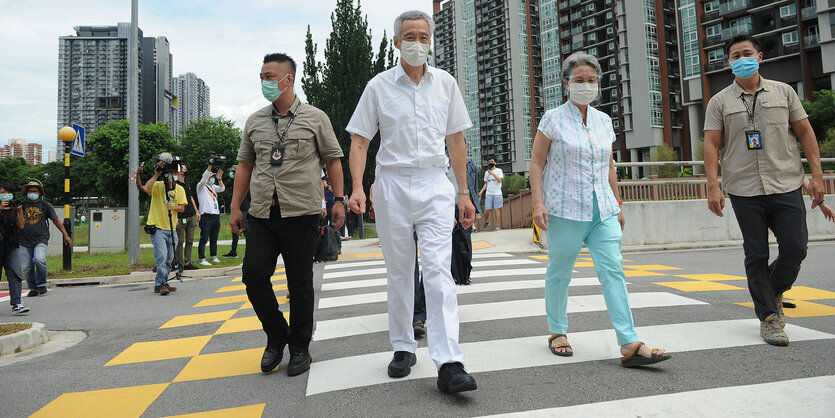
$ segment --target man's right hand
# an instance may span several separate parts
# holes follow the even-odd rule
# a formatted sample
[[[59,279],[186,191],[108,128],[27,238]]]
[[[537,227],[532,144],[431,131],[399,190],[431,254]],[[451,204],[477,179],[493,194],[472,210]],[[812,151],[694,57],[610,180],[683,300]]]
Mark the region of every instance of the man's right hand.
[[[236,235],[241,236],[243,228],[243,215],[241,209],[232,209],[230,220],[231,232]]]
[[[353,190],[351,197],[350,196],[348,203],[348,208],[353,212],[359,214],[365,214],[366,204],[366,196],[364,192],[365,191],[360,188]]]
[[[723,210],[725,206],[725,202],[724,193],[720,187],[718,185],[709,187],[708,194],[708,204],[710,211],[714,213],[716,216],[723,217]]]

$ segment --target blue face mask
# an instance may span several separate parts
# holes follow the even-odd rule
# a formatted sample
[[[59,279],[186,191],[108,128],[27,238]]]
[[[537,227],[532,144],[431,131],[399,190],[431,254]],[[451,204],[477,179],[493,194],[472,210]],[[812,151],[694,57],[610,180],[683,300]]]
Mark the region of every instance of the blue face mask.
[[[210,184],[214,185],[216,182],[215,178],[211,178],[210,180]]]
[[[11,200],[14,198],[13,194],[9,193],[3,193],[5,194],[0,194],[0,201],[7,200]]]
[[[234,172],[230,172],[229,177],[231,178],[229,179],[234,179],[235,174]]]
[[[262,90],[262,94],[264,98],[271,102],[275,102],[287,88],[283,90],[278,90],[278,83],[286,78],[289,74],[285,76],[285,77],[278,81],[262,81],[261,84]]]
[[[39,199],[39,197],[40,197],[38,193],[28,193],[27,196],[30,200],[34,201]]]
[[[743,79],[747,79],[752,77],[759,69],[758,57],[754,56],[752,57],[742,57],[730,63],[733,74]]]

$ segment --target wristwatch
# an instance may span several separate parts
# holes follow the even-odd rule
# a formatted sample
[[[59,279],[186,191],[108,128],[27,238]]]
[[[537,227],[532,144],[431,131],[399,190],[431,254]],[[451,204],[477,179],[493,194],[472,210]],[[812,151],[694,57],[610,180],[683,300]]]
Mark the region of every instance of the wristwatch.
[[[461,189],[458,191],[458,195],[469,195],[469,190],[467,189]]]
[[[345,198],[343,197],[334,197],[334,201],[344,202],[345,200]]]

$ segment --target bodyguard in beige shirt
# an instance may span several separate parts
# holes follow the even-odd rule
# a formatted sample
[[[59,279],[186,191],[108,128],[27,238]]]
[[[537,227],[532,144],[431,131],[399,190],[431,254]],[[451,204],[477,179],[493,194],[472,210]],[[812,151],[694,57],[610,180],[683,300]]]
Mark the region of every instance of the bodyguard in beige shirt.
[[[761,325],[760,335],[768,344],[784,346],[790,342],[784,331],[785,319],[782,308],[782,294],[791,288],[797,278],[801,263],[806,256],[808,237],[804,204],[801,190],[804,174],[797,143],[801,143],[812,172],[810,186],[813,209],[823,201],[823,181],[817,141],[806,114],[795,91],[788,84],[764,79],[759,73],[759,64],[763,58],[759,41],[747,35],[740,35],[728,42],[726,51],[735,81],[712,98],[706,109],[704,158],[709,190],[708,197],[709,209],[718,216],[723,216],[724,193],[729,194],[744,240],[745,264],[749,290]],[[779,243],[779,255],[769,266],[768,229],[774,233]],[[721,159],[724,192],[718,184],[718,166]]]
[[[309,370],[311,360],[308,348],[312,336],[314,295],[312,281],[313,250],[321,212],[321,170],[324,162],[335,194],[342,197],[343,178],[340,158],[343,154],[326,113],[302,102],[294,95],[293,85],[297,67],[293,59],[283,54],[266,55],[260,74],[263,95],[271,104],[255,112],[247,120],[237,158],[238,162],[230,223],[234,234],[239,235],[244,220],[240,207],[247,191],[251,191],[251,204],[247,221],[247,247],[242,268],[242,277],[248,296],[267,336],[267,345],[261,361],[261,371],[268,372],[277,367],[283,356],[285,344],[289,345],[290,357],[287,369],[288,375],[294,376]],[[289,326],[279,308],[271,281],[279,254],[283,257],[290,301],[290,321]],[[338,203],[332,211],[332,226],[338,230],[344,222],[344,206]]]

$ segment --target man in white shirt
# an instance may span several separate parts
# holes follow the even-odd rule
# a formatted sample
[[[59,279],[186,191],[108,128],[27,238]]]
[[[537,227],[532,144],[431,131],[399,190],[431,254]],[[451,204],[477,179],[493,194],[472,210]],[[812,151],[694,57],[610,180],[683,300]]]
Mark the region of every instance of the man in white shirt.
[[[399,16],[394,23],[394,45],[402,52],[399,65],[374,77],[368,84],[346,129],[353,135],[349,160],[354,185],[348,208],[357,213],[365,213],[366,197],[362,183],[369,143],[379,129],[381,141],[376,160],[378,170],[374,185],[376,225],[387,267],[389,326],[390,338],[395,354],[388,368],[389,377],[406,377],[417,360],[414,353],[417,346],[413,326],[414,291],[413,278],[416,245],[412,235],[416,232],[421,253],[426,299],[429,354],[439,371],[437,385],[442,392],[453,393],[477,389],[476,382],[464,369],[464,358],[458,343],[459,326],[456,288],[450,272],[451,260],[450,238],[453,227],[453,212],[457,199],[463,226],[469,229],[475,217],[466,182],[466,145],[462,131],[472,126],[456,80],[445,71],[428,66],[426,62],[434,28],[433,18],[421,11],[410,11]],[[443,145],[447,147],[459,189],[457,196],[445,173],[447,161]]]
[[[479,194],[479,198],[483,195],[486,188],[485,211],[485,223],[482,230],[486,231],[489,225],[491,217],[491,212],[496,231],[500,230],[501,220],[501,209],[503,205],[502,184],[503,172],[500,168],[496,167],[496,163],[495,158],[488,158],[487,170],[484,174],[484,184]]]
[[[214,160],[210,159],[209,164],[200,181],[197,185],[197,191],[200,217],[199,226],[201,231],[198,250],[199,260],[199,264],[203,266],[212,266],[205,258],[205,246],[208,240],[210,243],[210,249],[211,261],[215,263],[221,263],[217,256],[217,242],[220,228],[218,194],[226,190],[222,180],[222,176],[223,170],[219,169],[213,179],[212,172]]]

